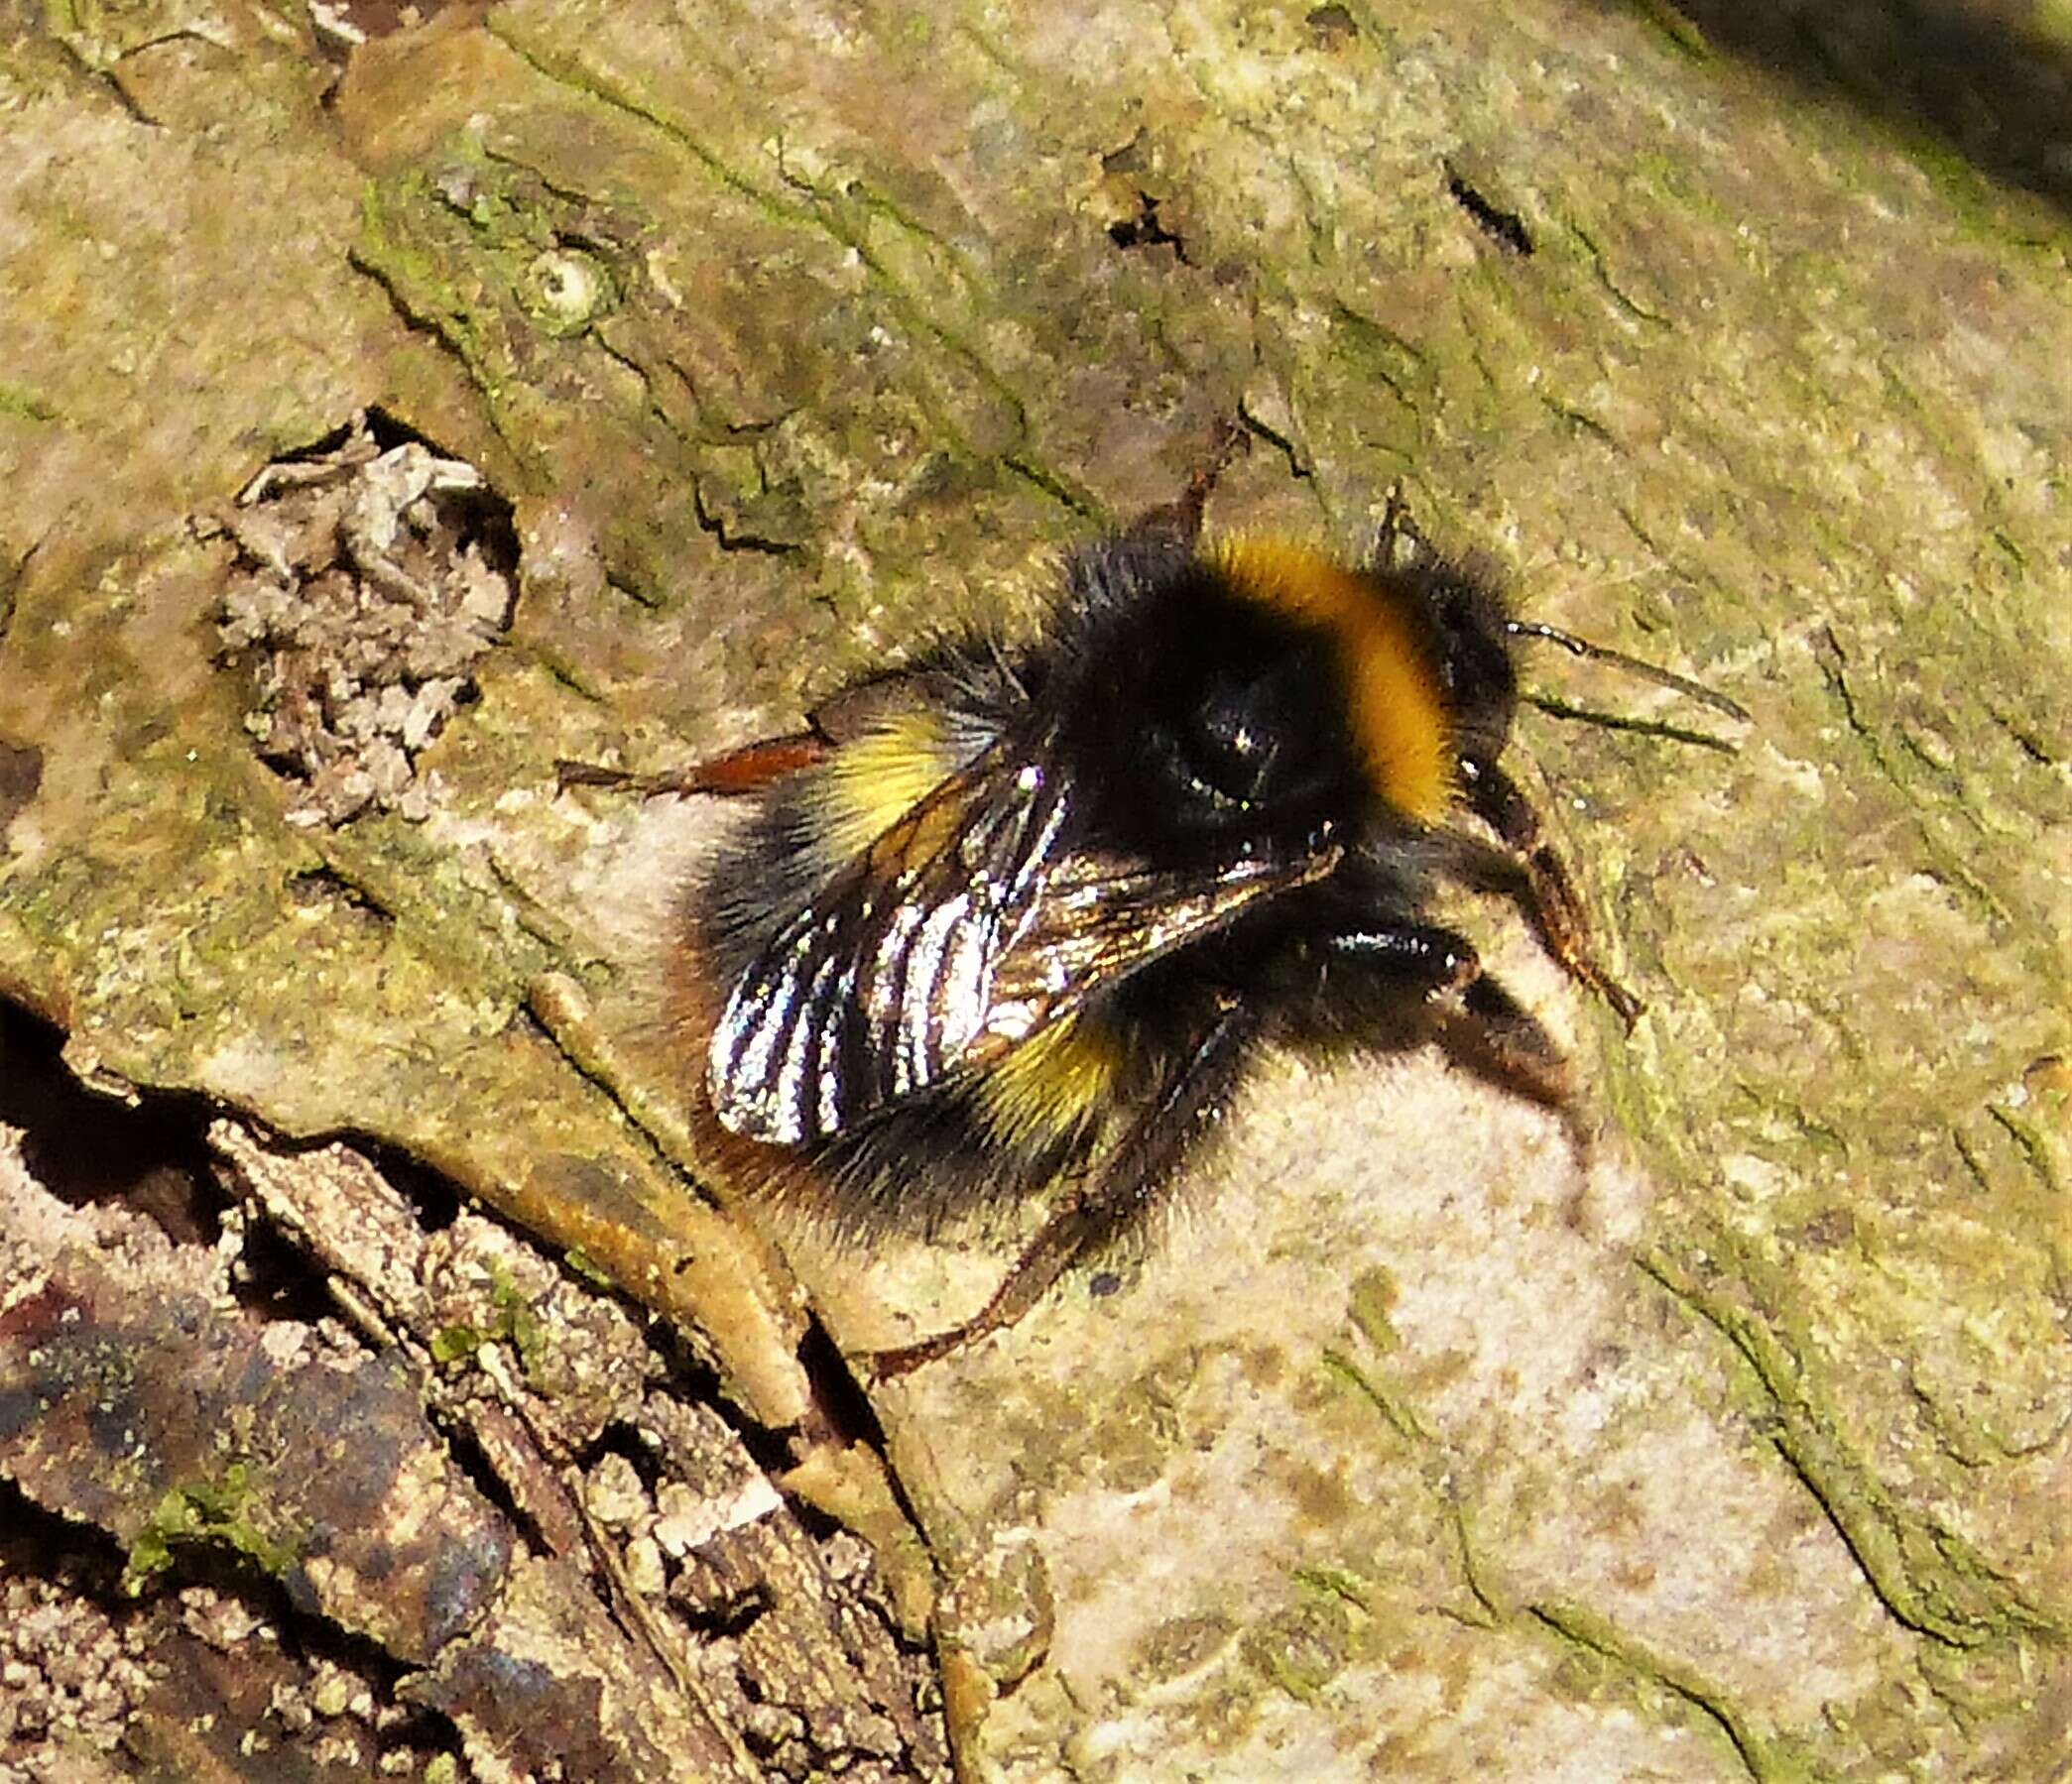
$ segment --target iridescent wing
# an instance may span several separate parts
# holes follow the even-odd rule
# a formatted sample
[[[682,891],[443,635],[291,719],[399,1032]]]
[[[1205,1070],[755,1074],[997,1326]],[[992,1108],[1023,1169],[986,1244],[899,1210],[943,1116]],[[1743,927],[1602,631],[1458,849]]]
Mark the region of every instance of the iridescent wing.
[[[1337,866],[1335,847],[1285,863],[1251,860],[1184,875],[1070,847],[1071,788],[1040,759],[999,746],[943,782],[853,860],[779,931],[733,986],[708,1047],[708,1084],[721,1124],[748,1137],[791,1146],[823,1140],[898,1100],[979,1068],[1147,965],[1229,924],[1256,900],[1320,878]]]

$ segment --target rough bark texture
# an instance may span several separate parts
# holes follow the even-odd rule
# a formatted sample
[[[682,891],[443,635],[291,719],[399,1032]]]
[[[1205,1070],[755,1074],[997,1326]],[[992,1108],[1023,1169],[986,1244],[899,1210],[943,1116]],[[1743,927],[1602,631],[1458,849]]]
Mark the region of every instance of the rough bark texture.
[[[2072,1192],[2066,1178],[2072,871],[2072,181],[2063,13],[1583,7],[782,8],[519,0],[398,31],[384,8],[167,3],[18,12],[0,33],[0,992],[57,1025],[88,1083],[173,1093],[182,1192],[93,1177],[97,1118],[4,1102],[0,1464],[10,1479],[0,1763],[278,1777],[376,1763],[471,1776],[931,1775],[943,1762],[930,1695],[971,1777],[2053,1777],[2072,1728]],[[1121,1284],[1072,1277],[1020,1327],[851,1406],[806,1308],[844,1348],[898,1342],[984,1296],[1001,1239],[858,1253],[769,1217],[681,1124],[682,1068],[658,1021],[669,911],[711,813],[555,787],[557,757],[670,768],[792,722],[816,692],[956,615],[1016,616],[1061,544],[1172,495],[1229,415],[1252,436],[1210,517],[1359,542],[1397,483],[1427,534],[1502,563],[1527,611],[1703,677],[1750,709],[1745,727],[1565,660],[1540,662],[1520,745],[1645,1019],[1628,1038],[1493,908],[1460,917],[1579,1060],[1571,1124],[1423,1057],[1274,1062],[1231,1113],[1225,1144]],[[438,673],[293,682],[291,613],[253,580],[423,579],[372,520],[314,535],[234,499],[272,459],[327,444],[369,408],[378,444],[420,437],[509,503],[510,617]],[[381,733],[410,761],[357,804],[317,754]]]

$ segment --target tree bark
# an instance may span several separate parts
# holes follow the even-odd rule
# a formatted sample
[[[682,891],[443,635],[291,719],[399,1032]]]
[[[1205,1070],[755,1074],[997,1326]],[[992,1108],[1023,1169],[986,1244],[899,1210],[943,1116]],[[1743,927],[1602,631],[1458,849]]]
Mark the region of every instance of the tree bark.
[[[40,1029],[9,1041],[0,1453],[20,1512],[0,1583],[87,1642],[183,1657],[86,1719],[50,1652],[14,1645],[12,1766],[48,1777],[65,1714],[103,1765],[276,1777],[334,1748],[486,1778],[855,1775],[994,1777],[2045,1777],[2063,1762],[2072,1611],[2072,1214],[2068,1214],[2072,454],[2062,41],[1986,13],[1710,19],[1656,8],[763,9],[537,0],[433,12],[167,4],[48,10],[0,27],[0,993],[62,1032],[71,1073],[137,1110],[23,1092]],[[672,913],[713,812],[556,785],[560,758],[664,772],[795,724],[815,697],[961,617],[1024,624],[1062,547],[1175,496],[1231,416],[1250,439],[1208,517],[1359,548],[1397,488],[1425,534],[1501,566],[1522,610],[1701,678],[1747,708],[1745,724],[1594,665],[1533,658],[1517,752],[1643,1019],[1630,1036],[1482,900],[1450,912],[1576,1060],[1569,1120],[1417,1052],[1269,1062],[1123,1283],[1074,1275],[1018,1326],[866,1397],[839,1357],[920,1335],[984,1301],[1013,1236],[859,1249],[776,1213],[682,1122],[686,1071],[665,1017]],[[85,1168],[139,1119],[177,1179]],[[1957,27],[2011,59],[2005,80],[1936,61]],[[390,602],[409,638],[322,630]]]

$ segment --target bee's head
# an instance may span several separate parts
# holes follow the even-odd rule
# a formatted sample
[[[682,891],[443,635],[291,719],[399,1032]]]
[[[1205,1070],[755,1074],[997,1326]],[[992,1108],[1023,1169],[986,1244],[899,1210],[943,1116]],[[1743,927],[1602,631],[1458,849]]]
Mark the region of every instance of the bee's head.
[[[1501,754],[1513,722],[1517,701],[1517,680],[1509,617],[1493,587],[1467,570],[1429,555],[1408,566],[1371,572],[1395,587],[1422,616],[1433,676],[1450,722],[1455,757],[1487,762]]]

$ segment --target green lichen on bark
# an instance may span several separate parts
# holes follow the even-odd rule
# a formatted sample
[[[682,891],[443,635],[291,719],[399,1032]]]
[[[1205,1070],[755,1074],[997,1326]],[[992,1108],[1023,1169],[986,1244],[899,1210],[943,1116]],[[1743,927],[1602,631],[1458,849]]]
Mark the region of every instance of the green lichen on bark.
[[[129,1547],[124,1576],[125,1590],[139,1594],[172,1565],[180,1544],[217,1543],[243,1557],[267,1575],[277,1577],[295,1561],[299,1545],[259,1527],[245,1513],[255,1494],[247,1464],[232,1462],[218,1479],[170,1487]]]
[[[1759,1733],[1745,1712],[1720,1696],[1716,1687],[1688,1666],[1647,1651],[1599,1615],[1583,1607],[1554,1604],[1532,1606],[1531,1615],[1584,1652],[1599,1656],[1641,1689],[1653,1688],[1670,1700],[1681,1700],[1717,1725],[1756,1784],[1794,1784],[1810,1775],[1804,1765],[1773,1740]]]
[[[1759,1386],[1769,1437],[1839,1528],[1881,1600],[1899,1622],[1954,1647],[1966,1648],[2032,1635],[2065,1638],[2064,1617],[2043,1612],[2025,1601],[2015,1584],[1952,1529],[1901,1505],[1849,1435],[1847,1419],[1834,1401],[1832,1384],[1805,1362],[1814,1345],[1806,1329],[1781,1329],[1736,1301],[1739,1288],[1769,1274],[1756,1258],[1729,1254],[1733,1263],[1724,1292],[1697,1280],[1660,1252],[1643,1259],[1643,1267],[1690,1309],[1723,1333],[1746,1360]],[[1772,1304],[1788,1305],[1789,1297],[1772,1292]]]

